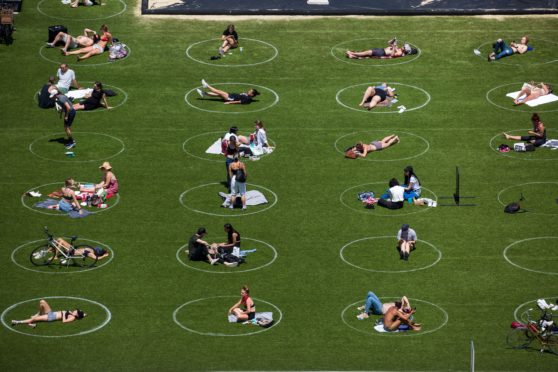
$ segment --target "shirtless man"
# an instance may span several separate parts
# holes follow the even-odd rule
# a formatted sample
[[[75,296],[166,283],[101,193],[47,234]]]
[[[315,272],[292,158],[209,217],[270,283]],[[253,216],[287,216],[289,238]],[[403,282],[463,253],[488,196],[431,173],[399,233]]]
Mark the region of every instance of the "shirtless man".
[[[388,310],[392,307],[396,305],[396,302],[382,303],[378,297],[377,297],[373,291],[369,291],[366,297],[364,305],[359,307],[358,310],[363,312],[356,317],[360,320],[367,319],[370,314],[379,315],[386,314]],[[410,310],[411,308],[408,298],[404,295],[399,302],[402,308]]]
[[[370,58],[370,57],[383,59],[388,58],[395,58],[404,56],[405,52],[403,48],[397,48],[397,41],[394,37],[394,39],[388,41],[388,46],[384,48],[373,48],[369,50],[361,51],[346,51],[345,53],[347,57],[351,59]]]
[[[383,319],[384,329],[387,331],[394,331],[398,329],[401,324],[407,325],[413,330],[418,332],[421,328],[421,324],[415,323],[410,319],[412,314],[413,314],[417,311],[414,309],[402,309],[402,302],[397,302],[389,308],[385,314]]]
[[[92,46],[95,42],[95,34],[88,29],[85,29],[83,34],[76,37],[74,37],[64,32],[60,32],[56,35],[54,40],[50,43],[46,43],[46,47],[52,48],[56,46],[60,41],[64,43],[64,47],[60,48],[62,52],[66,52],[71,49],[74,49],[80,47],[87,47]]]
[[[489,54],[488,58],[488,62],[494,61],[504,57],[510,56],[514,54],[522,54],[526,53],[529,49],[528,43],[529,41],[527,34],[521,38],[520,43],[513,41],[508,45],[502,39],[498,39],[493,45],[493,52]]]

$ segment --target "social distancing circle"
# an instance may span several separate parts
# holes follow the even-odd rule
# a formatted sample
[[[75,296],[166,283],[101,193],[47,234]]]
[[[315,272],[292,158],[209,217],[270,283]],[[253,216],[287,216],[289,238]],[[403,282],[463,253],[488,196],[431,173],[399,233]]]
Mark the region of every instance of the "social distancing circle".
[[[188,248],[188,244],[181,246],[176,253],[176,258],[180,264],[190,269],[203,272],[219,274],[231,274],[248,272],[262,269],[274,263],[277,257],[277,250],[270,244],[263,241],[242,236],[242,243],[243,245],[242,250],[249,250],[256,249],[256,252],[249,253],[245,258],[246,262],[237,267],[232,268],[222,265],[210,266],[207,262],[201,261],[190,261],[186,252]]]
[[[525,82],[513,82],[496,86],[488,91],[485,96],[486,100],[491,104],[497,107],[508,111],[532,113],[532,112],[543,113],[555,112],[558,111],[558,101],[553,102],[533,107],[528,106],[527,104],[523,104],[516,106],[514,104],[514,99],[505,95],[510,93],[520,91]],[[554,86],[557,86],[552,82],[544,81]]]
[[[516,54],[489,62],[492,64],[499,64],[511,66],[525,66],[545,64],[550,64],[558,61],[558,54],[557,50],[558,42],[536,37],[531,39],[528,44],[533,47],[533,51],[528,52],[522,55]],[[478,57],[484,62],[488,63],[487,60],[488,55],[493,51],[492,44],[496,41],[488,41],[475,48],[482,52]],[[509,36],[502,39],[509,44],[515,38],[518,43],[521,37],[517,36]]]
[[[409,298],[410,306],[416,306],[418,310],[413,316],[416,323],[420,323],[423,328],[419,331],[391,332],[379,332],[374,329],[374,321],[382,316],[373,315],[366,319],[358,321],[357,316],[360,312],[357,307],[364,305],[364,298],[359,301],[353,303],[344,308],[341,314],[341,319],[344,324],[350,328],[360,333],[376,336],[403,337],[419,336],[432,333],[437,331],[444,327],[448,322],[449,318],[448,314],[443,308],[436,304],[425,300]],[[382,297],[379,299],[383,302],[390,302],[399,301],[402,297]]]
[[[76,141],[76,147],[70,150],[74,156],[70,157],[66,154],[68,151],[64,146],[66,138],[66,133],[62,132],[54,133],[38,137],[29,144],[28,148],[31,153],[41,159],[58,162],[74,163],[100,162],[109,160],[121,154],[125,149],[125,144],[120,138],[110,135],[102,133],[72,131],[73,136]]]
[[[39,55],[46,61],[59,65],[66,62],[72,69],[79,67],[94,67],[112,64],[127,60],[130,56],[132,52],[131,48],[127,44],[124,48],[128,51],[126,57],[110,61],[108,52],[104,52],[100,54],[92,56],[84,60],[76,61],[77,57],[76,55],[69,55],[67,56],[63,55],[58,47],[53,48],[49,48],[44,45],[39,48]]]
[[[188,138],[183,142],[182,147],[183,151],[190,156],[200,160],[222,163],[224,163],[224,158],[222,154],[212,154],[206,153],[206,151],[212,143],[224,136],[224,131],[213,131],[198,134]],[[275,142],[268,138],[269,143],[274,149],[276,152],[277,148]],[[259,156],[260,160],[267,158],[270,154],[264,154]],[[249,133],[249,131],[240,129],[239,133]]]
[[[200,335],[209,336],[237,337],[242,336],[249,336],[269,331],[278,326],[282,319],[283,315],[279,307],[270,302],[254,297],[253,300],[256,305],[256,312],[272,312],[274,323],[270,328],[262,328],[253,324],[247,325],[236,323],[229,323],[225,312],[235,303],[239,300],[239,296],[214,296],[193,300],[185,303],[178,307],[173,313],[173,319],[176,324],[186,331]]]
[[[99,302],[80,297],[64,296],[49,296],[47,297],[35,298],[19,302],[12,305],[5,309],[0,316],[2,324],[5,328],[13,332],[28,336],[47,338],[60,338],[85,335],[99,330],[104,327],[110,322],[112,315],[110,311],[106,306]],[[11,326],[11,320],[20,320],[27,319],[32,314],[36,314],[39,306],[39,301],[42,299],[46,300],[51,307],[53,311],[58,311],[78,308],[88,315],[82,319],[67,323],[61,321],[49,322],[38,322],[36,328],[32,328],[24,324],[15,326]]]
[[[421,56],[421,49],[413,43],[409,42],[411,46],[417,49],[417,54],[403,57],[387,59],[374,58],[352,59],[347,58],[345,54],[346,50],[359,51],[363,51],[375,48],[383,48],[387,45],[386,41],[390,38],[360,38],[347,41],[344,41],[333,46],[330,51],[331,55],[336,59],[343,62],[354,65],[370,67],[380,67],[400,65],[409,63],[414,61]]]
[[[523,160],[534,160],[539,161],[558,160],[558,150],[553,150],[549,148],[538,147],[535,151],[523,152],[519,152],[513,151],[514,143],[525,142],[520,140],[506,140],[501,132],[492,137],[489,142],[489,146],[492,150],[501,155],[509,158]],[[506,131],[507,134],[518,136],[524,136],[528,135],[528,131],[532,130],[532,128],[521,129]],[[498,151],[498,147],[502,144],[507,144],[510,148],[510,152],[505,153]],[[558,138],[558,130],[554,129],[547,129],[548,136],[551,137]]]
[[[38,12],[44,16],[51,18],[72,21],[88,21],[108,19],[120,15],[126,11],[128,5],[122,0],[103,1],[101,6],[80,6],[77,8],[73,8],[68,4],[63,4],[58,0],[42,0],[38,2],[36,7]]]
[[[388,107],[378,106],[370,110],[363,107],[358,106],[366,90],[370,86],[378,86],[383,82],[369,82],[349,86],[341,89],[336,94],[335,98],[338,104],[347,109],[363,113],[382,114],[397,114],[400,110],[399,106],[404,106],[405,110],[403,113],[417,110],[423,108],[430,102],[431,98],[430,94],[425,90],[416,86],[402,83],[392,82],[388,82],[388,86],[395,88],[398,95],[397,101]]]
[[[400,209],[392,210],[376,205],[374,209],[367,209],[361,201],[357,197],[360,192],[374,192],[377,199],[389,188],[387,180],[385,182],[371,182],[349,187],[342,192],[339,197],[340,202],[346,207],[354,211],[374,216],[385,217],[395,217],[415,214],[420,213],[424,213],[434,208],[432,208],[425,206],[417,206],[410,204],[406,201],[404,203],[404,207]],[[421,197],[431,198],[437,202],[437,195],[429,189],[423,186]]]
[[[514,242],[506,247],[503,252],[503,256],[507,262],[516,267],[531,272],[550,275],[558,275],[558,253],[555,251],[558,244],[558,236],[542,236],[519,240]]]
[[[187,57],[196,62],[207,65],[219,67],[247,67],[260,65],[274,60],[278,56],[278,51],[276,47],[270,43],[261,40],[248,38],[243,37],[240,41],[240,47],[232,49],[222,58],[210,60],[210,56],[218,55],[218,49],[222,42],[220,39],[209,39],[196,42],[188,46],[185,53]]]
[[[503,207],[512,202],[518,202],[522,197],[523,199],[520,203],[521,207],[526,210],[531,214],[558,215],[558,182],[528,182],[509,186],[501,190],[497,195],[497,199],[501,206]]]
[[[395,235],[393,236],[378,236],[361,238],[350,242],[344,245],[340,250],[339,254],[342,261],[347,264],[355,268],[369,272],[388,273],[398,273],[411,272],[423,270],[430,268],[437,264],[442,259],[442,252],[433,244],[423,240],[418,239],[415,250],[411,252],[408,262],[401,260],[397,248],[397,240]]]
[[[53,192],[59,190],[64,186],[64,182],[54,182],[37,186],[26,191],[21,197],[21,204],[26,208],[32,211],[46,215],[57,216],[67,216],[67,214],[57,210],[44,208],[35,207],[35,203],[49,199],[48,195]],[[81,207],[85,210],[93,214],[105,212],[115,207],[120,202],[120,196],[118,193],[113,197],[107,200],[107,208],[85,207]],[[38,191],[43,195],[38,198],[27,196],[27,193],[32,191]],[[82,183],[92,183],[90,182],[79,182]]]
[[[529,320],[538,321],[542,314],[537,306],[537,299],[544,299],[547,303],[552,305],[556,304],[556,300],[558,299],[558,295],[556,294],[552,296],[548,296],[544,295],[532,300],[524,302],[515,309],[513,315],[515,320],[522,323],[527,324]]]
[[[209,83],[215,88],[227,91],[229,93],[242,93],[254,88],[259,91],[260,95],[256,96],[251,104],[225,104],[223,100],[219,97],[200,97],[196,90],[204,88],[200,86],[187,91],[184,98],[187,105],[191,107],[205,112],[225,114],[235,114],[252,113],[264,111],[276,105],[279,101],[279,95],[272,89],[260,85],[244,83]]]
[[[110,263],[114,257],[114,250],[108,245],[95,240],[80,237],[75,243],[75,245],[86,244],[95,247],[99,247],[108,251],[109,255],[107,258],[100,260],[92,267],[79,267],[75,265],[66,265],[54,264],[42,266],[35,266],[30,261],[30,255],[34,249],[40,246],[44,246],[46,243],[45,239],[36,240],[22,244],[15,248],[12,252],[11,259],[14,264],[25,270],[49,274],[68,274],[81,273],[93,270],[98,269]],[[65,241],[70,241],[70,237],[64,237]]]
[[[220,182],[214,182],[193,187],[183,192],[179,198],[179,202],[186,208],[192,211],[203,214],[212,216],[231,217],[240,217],[260,213],[268,210],[275,206],[278,200],[277,195],[271,190],[263,186],[249,183],[245,183],[247,191],[254,190],[260,191],[267,199],[268,203],[259,205],[251,206],[248,205],[246,210],[241,210],[237,208],[233,209],[225,208],[221,207],[223,201],[218,195],[218,193],[227,191]]]
[[[400,138],[400,142],[380,151],[375,151],[369,154],[364,158],[358,158],[366,161],[381,162],[397,161],[413,159],[421,156],[430,150],[430,142],[423,137],[409,132],[384,130],[377,130],[373,130],[354,132],[343,135],[335,140],[334,147],[339,153],[344,155],[346,149],[354,145],[361,140],[364,143],[370,143],[388,136],[394,134]]]

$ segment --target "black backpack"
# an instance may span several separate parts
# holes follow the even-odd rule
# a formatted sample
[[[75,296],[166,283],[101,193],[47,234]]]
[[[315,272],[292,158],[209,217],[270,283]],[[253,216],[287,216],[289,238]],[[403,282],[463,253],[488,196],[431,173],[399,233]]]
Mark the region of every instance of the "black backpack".
[[[504,211],[505,213],[514,214],[519,212],[522,211],[520,204],[517,202],[512,202],[505,206]]]
[[[246,182],[246,175],[244,171],[240,168],[235,171],[236,181],[243,183]]]

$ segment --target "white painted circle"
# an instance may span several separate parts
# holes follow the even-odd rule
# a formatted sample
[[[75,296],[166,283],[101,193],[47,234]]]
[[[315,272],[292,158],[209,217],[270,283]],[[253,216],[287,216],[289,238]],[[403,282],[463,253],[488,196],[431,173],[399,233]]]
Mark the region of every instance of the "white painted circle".
[[[409,301],[429,304],[434,307],[441,311],[444,317],[444,320],[442,324],[431,330],[414,332],[416,331],[398,332],[387,332],[383,333],[377,332],[371,327],[371,332],[367,332],[357,328],[347,323],[345,319],[345,313],[351,308],[364,302],[361,300],[356,302],[349,305],[343,310],[341,314],[341,318],[344,324],[350,328],[361,333],[369,335],[387,336],[400,334],[406,337],[419,336],[435,332],[444,327],[448,323],[449,317],[448,313],[440,306],[428,301],[411,298],[409,298]],[[384,296],[380,298],[388,300],[393,299],[397,300],[401,298],[392,296],[388,297]]]
[[[521,86],[525,83],[523,82],[515,82],[513,83],[509,83],[500,85],[493,88],[488,91],[485,96],[486,100],[493,105],[499,108],[510,111],[530,114],[530,113],[534,112],[543,113],[554,112],[558,111],[558,109],[550,110],[542,110],[538,107],[530,107],[524,104],[521,106],[528,107],[529,111],[523,110],[502,106],[496,103],[490,99],[489,95],[494,91],[500,88],[514,85],[519,87],[512,90],[513,91],[521,90]],[[513,105],[513,99],[508,97],[505,97],[510,100],[510,106],[513,107],[518,107]],[[554,86],[556,85],[553,83],[548,83]]]
[[[513,315],[515,320],[522,323],[526,321],[525,320],[518,316],[518,311],[519,313],[520,309],[526,305],[531,304],[531,307],[534,308],[538,309],[537,305],[536,304],[537,300],[542,298],[543,299],[548,300],[546,299],[554,298],[552,299],[558,298],[558,294],[553,296],[542,296],[532,300],[524,302],[515,309]],[[521,314],[524,314],[525,312],[530,310],[531,309],[526,309],[528,310],[522,312]]]
[[[558,153],[554,152],[557,156],[553,158],[529,158],[521,157],[520,155],[516,156],[510,155],[513,154],[513,146],[510,146],[510,153],[505,153],[498,151],[497,147],[495,146],[494,141],[497,138],[502,138],[502,133],[499,133],[492,137],[489,142],[489,146],[492,150],[501,155],[512,159],[525,160],[541,161],[558,160]],[[510,133],[521,132],[526,134],[528,130],[532,130],[532,128],[528,129],[521,129],[506,131],[506,133]],[[538,148],[543,151],[547,151],[552,154],[551,149],[542,148]],[[556,131],[555,129],[547,129],[547,132]],[[506,140],[503,137],[502,141]]]
[[[510,189],[515,187],[519,187],[532,184],[558,184],[558,182],[529,182],[525,183],[519,184],[509,186],[503,189],[498,193],[497,198],[498,202],[503,206],[507,206],[506,205],[501,199],[501,194]],[[529,213],[532,214],[553,215],[558,215],[558,213],[552,213],[538,212],[529,210]]]
[[[267,188],[262,186],[249,183],[246,183],[247,186],[250,185],[256,188],[260,188],[266,190],[274,196],[275,200],[268,206],[258,211],[252,212],[241,211],[239,214],[223,214],[207,212],[192,208],[186,205],[183,201],[183,197],[188,193],[196,189],[202,188],[208,186],[217,185],[221,184],[217,182],[212,182],[214,183],[209,183],[200,185],[189,189],[183,192],[179,197],[179,201],[182,206],[192,211],[207,215],[221,217],[241,217],[255,214],[263,212],[268,210],[273,207],[277,203],[278,199],[277,194],[271,190]]]
[[[113,260],[114,256],[114,252],[112,248],[108,245],[95,240],[79,237],[80,244],[88,244],[91,242],[102,246],[110,252],[108,259],[106,260],[96,261],[102,265],[97,265],[93,267],[86,268],[82,268],[78,270],[72,271],[63,271],[49,272],[31,268],[23,265],[17,262],[15,258],[16,253],[20,250],[30,245],[34,245],[35,246],[40,243],[46,243],[46,240],[44,239],[37,240],[25,243],[17,247],[13,250],[11,255],[11,259],[13,263],[21,268],[26,270],[40,273],[51,274],[69,274],[80,273],[98,269],[107,265]],[[69,240],[69,237],[63,237],[67,240]],[[27,255],[26,259],[29,261],[29,257]]]
[[[558,59],[542,62],[527,63],[523,64],[517,63],[512,63],[506,62],[512,56],[508,56],[498,60],[494,60],[489,63],[498,64],[513,66],[527,66],[534,65],[549,64],[558,61]],[[558,44],[557,42],[544,39],[537,38],[537,40],[543,41],[549,43]],[[491,42],[486,42],[475,48],[479,50],[484,46],[493,43]],[[481,55],[476,56],[487,62],[487,55],[485,56]],[[520,57],[520,55],[513,54],[513,57]]]
[[[200,86],[196,87],[188,91],[185,95],[184,99],[187,104],[191,107],[198,110],[206,112],[224,114],[240,114],[260,112],[268,109],[276,105],[279,101],[279,95],[273,90],[269,88],[260,85],[244,83],[215,83],[211,86],[234,85],[240,85],[252,87],[257,87],[266,90],[270,92],[275,96],[275,100],[269,105],[260,109],[247,111],[237,112],[230,112],[204,109],[194,105],[190,102],[188,97],[192,93],[196,91],[196,89],[203,88]]]
[[[21,197],[21,202],[24,207],[34,212],[40,213],[45,215],[54,216],[67,216],[67,213],[63,213],[53,210],[54,213],[46,212],[50,209],[40,210],[34,209],[26,204],[24,200],[27,193],[45,186],[54,185],[64,185],[64,182],[52,182],[54,183],[49,183],[37,186],[26,191]],[[114,203],[106,208],[95,211],[87,211],[91,214],[96,214],[104,212],[109,210],[116,206],[120,202],[120,197],[119,193],[116,193],[114,198],[116,198]]]
[[[364,108],[357,108],[347,105],[341,101],[339,97],[345,90],[360,86],[373,86],[382,83],[380,82],[367,82],[369,83],[364,83],[352,85],[347,87],[343,88],[337,92],[335,98],[337,103],[341,106],[354,111],[367,113],[378,114],[398,114],[398,110],[392,111],[384,111],[368,110]],[[409,87],[418,90],[426,95],[427,98],[425,102],[417,107],[407,108],[404,113],[420,109],[427,105],[430,102],[431,98],[430,94],[425,90],[416,86],[401,83],[393,82],[389,82],[390,86],[393,85],[397,86],[398,85]],[[380,105],[378,108],[382,108]]]
[[[129,58],[132,52],[131,48],[126,44],[125,48],[129,53],[123,58],[117,59],[113,61],[108,61],[100,63],[76,63],[78,62],[72,64],[72,68],[79,67],[86,67],[99,66],[111,64],[125,60]],[[44,44],[39,50],[39,55],[45,60],[52,63],[59,65],[67,62],[54,60],[44,55],[43,51],[46,47]],[[101,57],[103,56],[108,59],[104,52],[100,54],[92,57]]]
[[[353,207],[345,203],[343,199],[344,194],[353,189],[355,189],[363,186],[380,184],[387,185],[387,182],[368,182],[370,183],[361,184],[356,186],[352,186],[344,190],[341,194],[339,198],[340,202],[346,207],[352,210],[360,213],[364,213],[375,216],[380,217],[397,217],[426,212],[427,211],[432,208],[425,206],[419,206],[409,205],[405,199],[404,203],[407,207],[411,207],[421,209],[414,212],[405,213],[389,214],[383,214],[379,215],[377,214],[373,214],[374,210],[365,209],[364,206],[360,209],[353,208]],[[437,195],[432,191],[422,185],[421,189],[430,192],[434,196],[434,200],[437,201],[438,199]],[[377,207],[377,208],[385,209],[381,207]]]
[[[220,39],[209,39],[196,42],[188,46],[185,53],[187,57],[196,62],[207,65],[219,67],[244,67],[255,66],[263,64],[271,61],[275,59],[278,54],[278,50],[275,46],[270,43],[261,40],[248,38],[244,38],[241,40],[247,40],[263,44],[268,46],[272,48],[274,52],[273,56],[264,61],[248,64],[221,64],[210,63],[196,58],[190,55],[190,49],[200,44],[210,42],[214,43],[220,42]]]
[[[42,156],[34,151],[33,147],[35,143],[47,137],[60,135],[64,136],[67,134],[64,132],[60,132],[42,136],[34,140],[28,147],[29,151],[34,155],[41,159],[46,160],[57,162],[65,163],[69,162],[76,163],[84,163],[91,162],[106,161],[115,157],[122,153],[125,149],[125,145],[122,140],[114,136],[102,133],[94,132],[79,132],[73,131],[73,134],[86,135],[95,135],[104,136],[109,138],[115,140],[121,144],[121,149],[114,154],[100,158],[96,159],[86,160],[76,160],[70,159],[66,160],[54,159]]]
[[[438,256],[436,260],[432,263],[425,266],[413,269],[403,270],[378,270],[365,268],[352,263],[347,260],[344,256],[344,250],[349,246],[355,243],[367,240],[382,239],[390,239],[391,241],[395,240],[395,236],[378,236],[374,237],[367,237],[351,241],[343,246],[340,250],[339,254],[342,261],[349,265],[354,267],[358,269],[370,272],[389,273],[396,273],[413,272],[427,269],[432,267],[440,261],[442,257],[442,253],[437,247],[430,243],[426,241],[418,239],[417,242],[420,242],[421,244],[425,244],[437,252]]]
[[[12,305],[3,311],[0,317],[3,326],[9,330],[14,332],[28,336],[46,338],[62,338],[66,337],[79,336],[91,333],[96,331],[102,328],[107,325],[110,321],[112,317],[110,310],[104,305],[98,302],[84,298],[67,296],[51,296],[45,297],[36,298],[19,302]],[[76,333],[72,334],[62,335],[42,335],[32,334],[20,331],[8,324],[5,318],[6,314],[14,308],[25,303],[38,301],[42,299],[62,299],[60,298],[82,301],[87,302],[100,307],[105,311],[106,317],[104,321],[99,325],[89,330]]]
[[[220,159],[210,159],[199,156],[187,150],[186,145],[191,141],[200,137],[211,134],[216,134],[223,135],[225,131],[213,131],[211,132],[207,132],[198,134],[188,138],[183,143],[182,148],[185,153],[195,158],[206,161],[222,163],[224,159],[224,157]],[[274,147],[275,152],[277,148],[275,142],[272,140],[268,139],[269,143]],[[260,160],[267,157],[268,154],[264,154],[259,156]]]
[[[423,155],[430,150],[430,142],[423,137],[409,132],[397,131],[399,133],[403,133],[420,139],[425,142],[427,146],[425,150],[415,155],[407,157],[402,158],[390,159],[373,159],[373,153],[370,154],[370,157],[360,158],[359,159],[370,161],[380,162],[399,161],[413,159],[419,157]],[[338,142],[346,137],[359,133],[380,132],[386,132],[382,130],[371,130],[369,131],[361,131],[349,133],[337,138],[334,144],[335,149],[341,154],[344,155],[344,151],[338,147]],[[381,149],[384,151],[388,149]]]
[[[399,57],[406,60],[400,62],[394,63],[388,62],[390,63],[378,64],[370,64],[366,65],[361,63],[358,63],[348,58],[343,59],[338,56],[334,54],[334,49],[340,45],[358,41],[367,40],[381,40],[385,41],[385,38],[358,38],[360,39],[355,39],[347,41],[342,42],[335,45],[330,49],[330,54],[336,59],[345,63],[362,66],[369,67],[386,67],[400,65],[409,63],[414,61],[421,56],[421,49],[417,46],[411,43],[408,43],[413,46],[417,49],[418,53],[412,58],[408,59],[405,57]]]
[[[53,16],[49,14],[48,14],[41,9],[41,4],[48,0],[42,0],[37,3],[37,4],[36,8],[39,13],[47,17],[57,19],[76,21],[86,21],[101,20],[111,18],[120,15],[125,12],[127,8],[127,4],[122,0],[118,0],[123,6],[122,10],[116,13],[104,17],[90,18],[77,18],[63,17]]]
[[[176,258],[180,264],[190,269],[208,273],[217,274],[229,274],[242,273],[246,272],[255,271],[264,268],[273,264],[277,257],[277,250],[270,244],[260,240],[249,238],[243,236],[242,241],[246,240],[258,242],[265,245],[273,251],[273,258],[268,262],[260,266],[248,269],[241,270],[237,270],[237,268],[233,268],[228,271],[216,271],[208,270],[197,268],[188,264],[187,261],[183,261],[180,256],[180,253],[185,251],[183,250],[188,247],[188,244],[183,245],[177,250],[176,254]]]
[[[503,255],[506,261],[512,265],[521,269],[532,272],[550,275],[558,275],[558,272],[549,272],[531,269],[513,262],[513,260],[509,258],[507,254],[509,249],[518,244],[528,241],[536,240],[541,239],[558,239],[558,237],[554,236],[545,236],[541,237],[536,237],[519,240],[512,243],[505,248],[503,252]]]
[[[184,303],[174,310],[173,315],[173,320],[178,326],[187,331],[193,333],[206,336],[212,336],[217,337],[222,336],[227,337],[231,337],[248,336],[260,333],[265,332],[277,326],[281,322],[283,315],[280,309],[275,305],[271,303],[257,298],[253,298],[255,302],[264,303],[274,308],[279,314],[279,318],[275,320],[273,325],[267,328],[262,328],[259,330],[254,332],[238,334],[228,334],[208,332],[201,332],[187,327],[178,321],[177,316],[178,312],[183,308],[193,303],[199,302],[212,299],[219,298],[238,298],[238,296],[213,296],[194,300]]]

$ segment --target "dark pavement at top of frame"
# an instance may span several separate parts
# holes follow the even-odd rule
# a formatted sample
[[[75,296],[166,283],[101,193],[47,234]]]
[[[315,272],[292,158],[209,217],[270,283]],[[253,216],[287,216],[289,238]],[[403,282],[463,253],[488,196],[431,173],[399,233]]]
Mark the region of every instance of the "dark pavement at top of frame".
[[[490,14],[558,14],[557,0],[329,0],[327,5],[309,5],[306,0],[142,0],[142,14],[226,15],[467,15]]]

